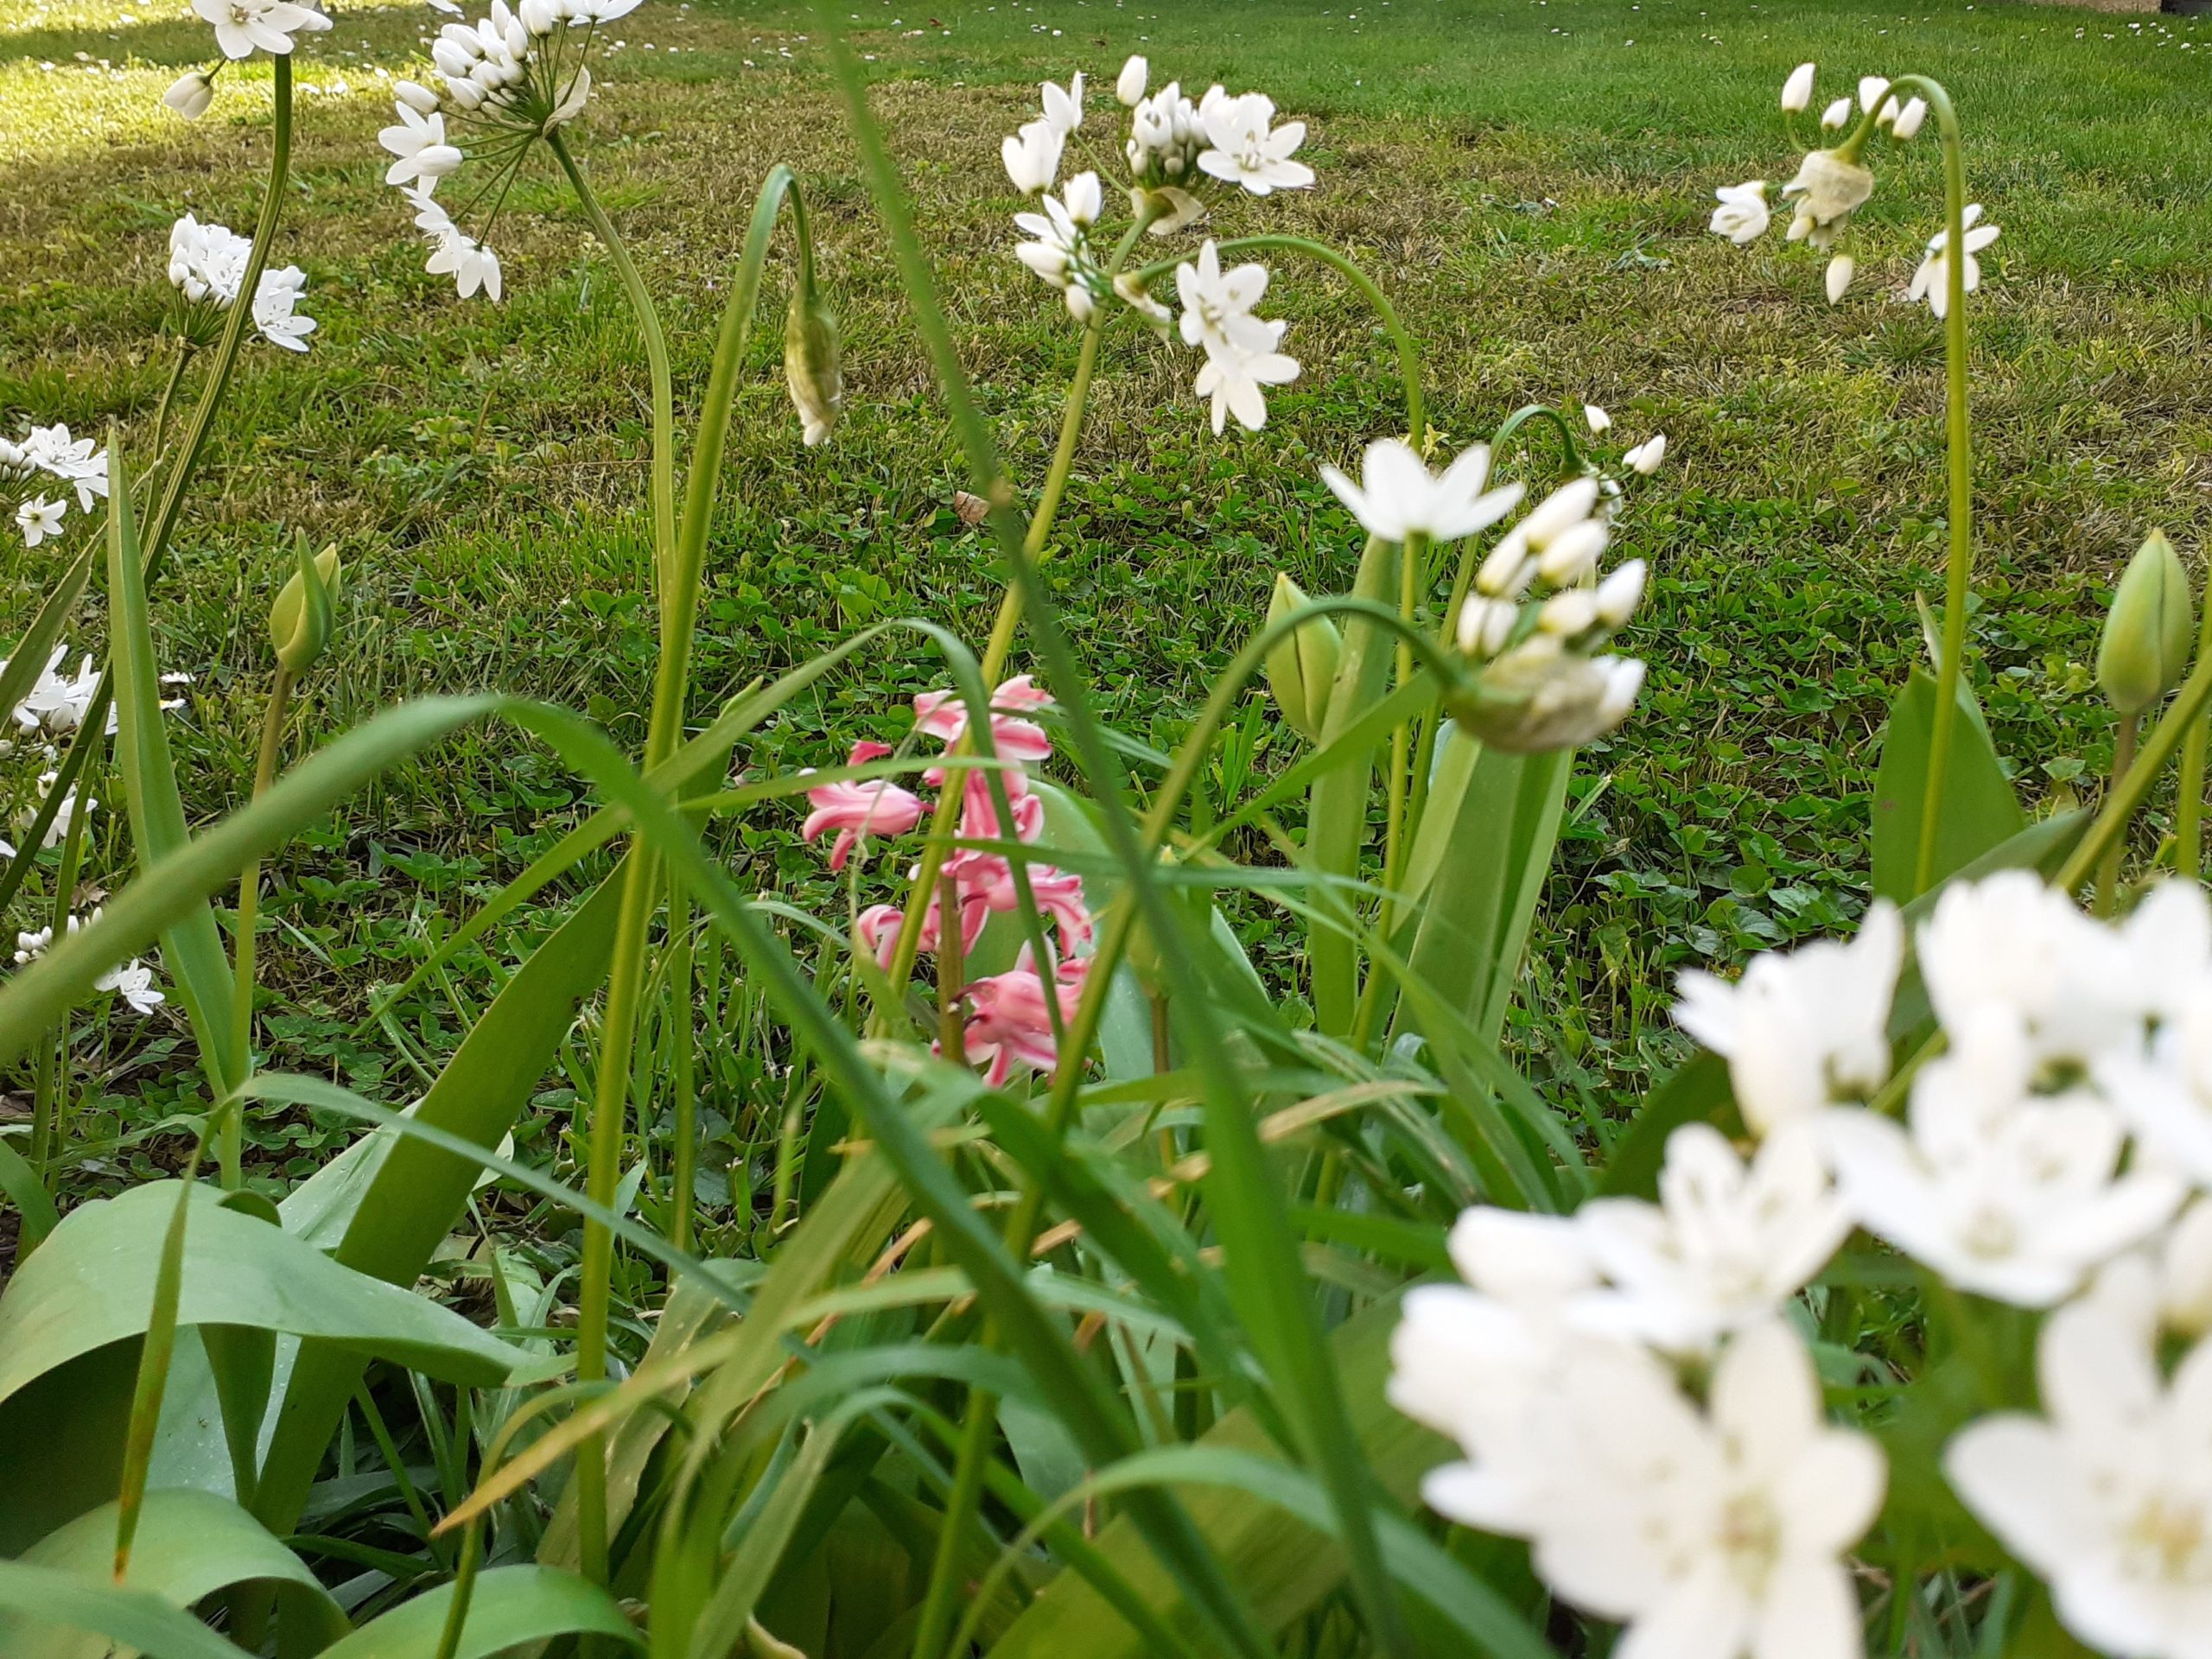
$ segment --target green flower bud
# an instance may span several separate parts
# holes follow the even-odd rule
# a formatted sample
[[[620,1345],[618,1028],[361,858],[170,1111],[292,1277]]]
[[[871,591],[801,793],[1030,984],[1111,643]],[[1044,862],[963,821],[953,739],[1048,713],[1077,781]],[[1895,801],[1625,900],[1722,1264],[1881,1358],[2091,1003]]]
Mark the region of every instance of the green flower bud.
[[[843,386],[839,334],[836,319],[809,280],[804,278],[794,293],[787,318],[785,345],[786,378],[791,397],[802,421],[804,442],[810,448],[826,442],[841,413]]]
[[[1615,656],[1594,657],[1567,648],[1556,636],[1539,633],[1483,667],[1467,684],[1447,694],[1446,707],[1452,718],[1494,749],[1514,753],[1533,753],[1577,747],[1616,728],[1632,710],[1644,677],[1645,664],[1638,659]]]
[[[1278,641],[1267,654],[1265,670],[1271,692],[1288,724],[1309,741],[1319,741],[1325,723],[1342,646],[1339,632],[1325,616],[1313,618]],[[1287,575],[1278,574],[1266,620],[1270,627],[1309,604],[1307,596]]]
[[[2187,571],[2164,533],[2154,530],[2131,559],[2115,590],[2101,639],[2095,665],[2097,683],[2117,710],[2127,716],[2140,714],[2179,683],[2188,667],[2194,632],[2193,608]]]
[[[295,676],[305,672],[326,651],[333,631],[334,606],[342,583],[342,564],[334,543],[309,559],[303,543],[299,550],[299,568],[280,591],[270,611],[270,638],[279,662]]]

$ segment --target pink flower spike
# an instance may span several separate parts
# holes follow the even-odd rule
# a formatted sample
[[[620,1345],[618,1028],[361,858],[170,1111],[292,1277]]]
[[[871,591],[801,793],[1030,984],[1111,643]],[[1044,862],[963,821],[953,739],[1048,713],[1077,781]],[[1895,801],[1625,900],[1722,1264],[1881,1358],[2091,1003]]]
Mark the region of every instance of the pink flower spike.
[[[963,775],[963,811],[958,833],[963,839],[982,841],[1002,838],[988,771],[967,771]],[[1018,768],[1009,768],[1001,772],[1014,818],[1016,839],[1027,843],[1040,838],[1044,826],[1043,799],[1029,792],[1027,778]],[[942,769],[935,769],[941,779]]]
[[[1065,960],[1058,964],[1051,985],[1037,972],[1033,954],[1025,946],[1014,970],[972,982],[964,988],[973,1011],[964,1029],[963,1042],[969,1062],[985,1065],[985,1080],[995,1086],[1005,1083],[1016,1065],[1048,1073],[1058,1061],[1048,995],[1057,1002],[1062,1024],[1073,1018],[1088,964],[1084,960]]]
[[[1085,903],[1082,882],[1078,876],[1046,867],[1032,871],[1030,877],[1032,893],[1040,914],[1051,918],[1058,928],[1062,953],[1070,954],[1091,942],[1093,930],[1091,916]]]
[[[1033,763],[1045,760],[1051,753],[1050,739],[1041,725],[1013,716],[1019,712],[1052,705],[1051,694],[1035,686],[1032,677],[1024,675],[1001,683],[992,694],[992,739],[997,759]],[[950,745],[968,730],[968,702],[956,691],[947,690],[918,694],[914,701],[918,729]]]

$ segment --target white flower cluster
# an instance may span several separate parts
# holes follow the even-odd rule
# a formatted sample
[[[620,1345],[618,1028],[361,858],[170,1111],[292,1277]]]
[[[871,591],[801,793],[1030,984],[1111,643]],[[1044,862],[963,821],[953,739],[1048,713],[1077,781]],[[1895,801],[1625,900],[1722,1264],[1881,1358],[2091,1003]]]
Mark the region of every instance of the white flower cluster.
[[[379,143],[395,157],[385,175],[413,207],[415,224],[432,246],[426,270],[453,276],[463,299],[480,291],[496,302],[503,293],[500,265],[487,240],[506,186],[528,154],[531,143],[575,119],[586,106],[593,81],[586,61],[596,28],[632,11],[639,0],[523,0],[512,10],[503,0],[493,0],[486,16],[474,24],[446,23],[431,48],[436,88],[404,79],[395,85],[397,123],[380,130]],[[472,202],[491,201],[491,218],[468,232],[433,195],[442,180],[455,173],[467,158],[461,140],[471,136],[498,171],[479,188]]]
[[[1313,169],[1293,157],[1306,138],[1303,122],[1274,124],[1275,105],[1262,93],[1230,94],[1217,84],[1193,103],[1174,82],[1147,97],[1148,65],[1132,56],[1118,76],[1115,92],[1130,115],[1123,150],[1131,176],[1130,199],[1156,236],[1179,230],[1204,214],[1207,187],[1232,187],[1256,198],[1313,183]],[[1017,213],[1014,223],[1030,238],[1014,249],[1022,264],[1059,291],[1072,316],[1087,324],[1116,300],[1163,332],[1176,324],[1176,313],[1118,264],[1128,246],[1103,254],[1090,235],[1105,207],[1105,192],[1096,170],[1077,173],[1055,196],[1061,163],[1084,122],[1084,79],[1078,72],[1065,86],[1046,82],[1041,88],[1042,113],[1001,142],[1001,157],[1010,181],[1023,194],[1039,197],[1039,211]],[[1231,416],[1249,430],[1266,421],[1265,387],[1294,380],[1299,365],[1280,349],[1287,323],[1259,319],[1253,311],[1266,289],[1268,273],[1256,263],[1222,270],[1218,248],[1211,241],[1175,272],[1183,341],[1205,354],[1193,390],[1210,404],[1213,430],[1219,435]]]
[[[1469,1284],[1413,1292],[1395,1346],[1394,1401],[1459,1442],[1468,1459],[1430,1477],[1428,1501],[1454,1519],[1535,1540],[1538,1566],[1563,1596],[1599,1615],[1651,1625],[1655,1648],[1707,1656],[1860,1652],[1858,1606],[1839,1561],[1878,1508],[1881,1463],[1870,1441],[1821,1425],[1808,1362],[1783,1315],[1854,1225],[1892,1244],[1955,1288],[2025,1309],[2056,1309],[2040,1335],[2041,1416],[2011,1413],[1974,1421],[1946,1449],[1943,1471],[1970,1510],[2050,1586],[2061,1620],[2103,1651],[2162,1659],[2199,1654],[2212,1599],[2212,907],[2194,883],[2158,887],[2122,924],[2096,922],[2028,872],[1950,887],[1913,940],[1920,976],[1942,1033],[1941,1051],[1892,1084],[1890,1020],[1906,941],[1898,913],[1878,904],[1854,940],[1757,958],[1737,982],[1685,975],[1676,1018],[1726,1062],[1738,1105],[1758,1145],[1747,1163],[1713,1128],[1691,1123],[1670,1136],[1658,1203],[1595,1199],[1568,1219],[1471,1211],[1453,1232],[1452,1256]],[[1711,1368],[1701,1413],[1677,1378]],[[1760,1634],[1778,1619],[1793,1633],[1780,1647]]]
[[[51,499],[42,493],[24,498],[16,509],[14,519],[29,548],[62,534],[69,497],[73,493],[80,512],[89,512],[93,501],[108,494],[107,452],[91,439],[73,437],[66,423],[44,427],[30,426],[20,442],[0,438],[0,480],[24,480],[45,474],[67,486]]]
[[[94,982],[95,990],[116,992],[132,1014],[143,1018],[166,1001],[165,994],[154,984],[154,970],[137,957],[99,976]],[[28,964],[43,954],[54,940],[52,925],[34,931],[18,931],[14,960],[19,966]],[[99,920],[103,911],[97,906],[84,918],[73,914],[66,918],[65,935],[73,935]]]
[[[202,224],[188,213],[175,221],[170,236],[168,276],[188,308],[181,331],[194,340],[206,334],[213,319],[235,303],[251,255],[251,241],[218,224]],[[306,276],[298,266],[264,270],[256,287],[251,315],[256,328],[269,343],[302,354],[317,321],[296,310],[304,293]]]
[[[1782,188],[1781,199],[1792,208],[1786,239],[1807,244],[1829,255],[1824,285],[1831,304],[1840,302],[1856,278],[1857,261],[1837,246],[1855,213],[1872,196],[1875,176],[1860,159],[1866,140],[1877,130],[1902,143],[1917,135],[1929,111],[1924,98],[1901,99],[1886,77],[1862,76],[1856,90],[1860,127],[1839,145],[1807,152],[1794,179]],[[1765,180],[1719,188],[1709,229],[1742,248],[1764,236],[1772,220]],[[1933,238],[1908,292],[1912,300],[1926,299],[1939,319],[1948,310],[1944,232]],[[1809,62],[1797,66],[1783,85],[1781,107],[1794,116],[1810,108],[1816,67]],[[1981,226],[1967,233],[1964,285],[1969,291],[1978,284],[1980,272],[1973,254],[1997,238],[1995,226]],[[1821,119],[1823,130],[1840,130],[1853,120],[1853,99],[1845,95],[1828,105]],[[1967,211],[1970,226],[1981,212],[1978,204]]]

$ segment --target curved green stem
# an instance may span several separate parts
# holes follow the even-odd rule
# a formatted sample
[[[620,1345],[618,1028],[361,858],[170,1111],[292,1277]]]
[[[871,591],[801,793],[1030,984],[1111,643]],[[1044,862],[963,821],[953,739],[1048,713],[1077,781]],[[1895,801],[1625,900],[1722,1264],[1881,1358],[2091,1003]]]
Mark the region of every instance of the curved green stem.
[[[2120,887],[2125,837],[2115,836],[2101,863],[2093,906],[2095,915],[2109,918],[2114,909]],[[2115,789],[2124,783],[2134,762],[2140,725],[2139,715],[2122,715],[2116,734],[2110,782]]]
[[[643,337],[651,376],[652,414],[652,498],[657,575],[662,588],[664,652],[670,641],[667,607],[673,587],[676,534],[672,380],[665,339],[652,299],[626,246],[593,191],[558,127],[547,133],[546,141],[569,179],[587,219],[613,259]]]
[[[1933,882],[1943,803],[1943,789],[1954,739],[1959,686],[1963,670],[1974,548],[1971,442],[1967,382],[1968,346],[1965,278],[1966,191],[1961,133],[1955,109],[1945,88],[1925,76],[1907,76],[1892,84],[1891,97],[1907,86],[1918,90],[1936,118],[1943,161],[1947,232],[1946,430],[1948,461],[1948,546],[1945,613],[1914,890],[1925,891]],[[1875,118],[1870,111],[1861,128]]]
[[[2088,880],[2110,850],[2124,835],[2129,821],[2142,804],[2154,782],[2190,733],[2203,722],[2212,704],[2212,660],[2202,659],[2138,750],[2133,765],[2117,782],[2092,825],[2051,883],[2071,894]]]
[[[237,910],[232,1018],[233,1041],[242,1074],[251,1071],[257,948],[256,932],[261,861],[257,857],[246,861],[240,875]],[[283,730],[295,681],[293,671],[280,662],[266,702],[251,799],[258,800],[272,784],[281,753]],[[219,1144],[222,1184],[226,1191],[237,1188],[241,1179],[242,1112],[232,1118],[230,1129]]]

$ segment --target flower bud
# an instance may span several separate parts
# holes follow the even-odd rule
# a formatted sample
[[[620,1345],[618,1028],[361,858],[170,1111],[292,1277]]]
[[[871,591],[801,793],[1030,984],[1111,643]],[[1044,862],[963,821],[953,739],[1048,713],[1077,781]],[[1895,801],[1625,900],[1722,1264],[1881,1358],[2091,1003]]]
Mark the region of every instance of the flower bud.
[[[1592,658],[1565,648],[1559,636],[1541,632],[1496,659],[1449,700],[1452,716],[1492,748],[1513,753],[1535,753],[1578,747],[1618,727],[1632,709],[1645,671],[1641,660],[1618,657]]]
[[[309,559],[302,544],[298,569],[280,590],[270,613],[270,638],[280,664],[295,676],[305,672],[326,651],[334,628],[334,606],[342,583],[342,563],[334,543]]]
[[[1885,123],[1893,118],[1897,102],[1893,99],[1884,102],[1890,87],[1888,78],[1877,75],[1867,75],[1860,77],[1857,90],[1861,110],[1871,113],[1880,108],[1884,112],[1878,119]]]
[[[1814,89],[1815,63],[1808,60],[1797,66],[1785,80],[1781,95],[1781,108],[1787,113],[1801,113],[1808,109]]]
[[[841,414],[843,387],[840,338],[835,317],[816,291],[808,273],[795,289],[787,318],[785,359],[788,391],[802,422],[804,444],[812,448],[826,441]]]
[[[1916,96],[1908,101],[1897,114],[1891,127],[1892,137],[1898,141],[1907,141],[1916,136],[1924,122],[1929,108],[1925,99]]]
[[[427,87],[410,79],[401,79],[394,82],[393,90],[397,99],[424,115],[436,112],[439,107],[438,96]]]
[[[1833,100],[1823,111],[1821,122],[1823,130],[1835,130],[1843,127],[1850,118],[1852,111],[1852,101],[1847,96]]]
[[[195,120],[206,113],[212,103],[213,87],[213,78],[205,71],[195,70],[179,78],[162,96],[163,104],[187,119]]]
[[[1610,537],[1607,526],[1602,519],[1585,518],[1549,538],[1538,560],[1538,574],[1553,587],[1566,587],[1582,582],[1592,573]]]
[[[2115,590],[2101,635],[2095,665],[2097,683],[2114,708],[2126,715],[2137,715],[2178,683],[2188,664],[2195,627],[2188,575],[2180,558],[2163,531],[2154,531],[2131,559]]]
[[[1837,254],[1830,261],[1825,272],[1825,284],[1827,299],[1832,305],[1839,303],[1848,289],[1855,276],[1855,259],[1850,254]]]
[[[1124,106],[1133,108],[1142,100],[1148,77],[1147,60],[1143,55],[1132,55],[1127,60],[1117,78],[1116,90],[1117,99]]]
[[[1456,639],[1461,652],[1471,657],[1485,659],[1495,656],[1503,648],[1519,616],[1519,607],[1509,601],[1486,598],[1478,594],[1466,597],[1457,624]]]
[[[1620,566],[1605,579],[1595,590],[1596,616],[1609,630],[1624,626],[1641,602],[1647,576],[1647,566],[1643,560],[1636,558]]]
[[[1264,666],[1269,687],[1282,714],[1293,728],[1310,741],[1318,741],[1323,730],[1341,650],[1341,639],[1336,626],[1325,617],[1316,617],[1295,628],[1268,652]],[[1266,620],[1271,627],[1310,603],[1306,595],[1286,573],[1277,575]]]

